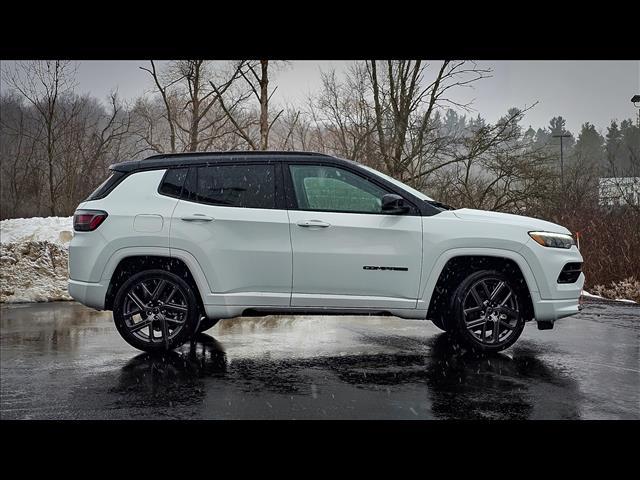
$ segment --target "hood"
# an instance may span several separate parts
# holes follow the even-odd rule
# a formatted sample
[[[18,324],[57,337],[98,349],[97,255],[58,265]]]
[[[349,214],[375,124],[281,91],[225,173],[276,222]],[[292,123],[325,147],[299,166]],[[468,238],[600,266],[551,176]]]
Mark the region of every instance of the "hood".
[[[558,233],[570,234],[571,232],[563,226],[550,222],[535,218],[518,215],[489,211],[464,208],[452,211],[457,217],[463,220],[470,220],[480,222],[485,222],[518,225],[528,229]]]

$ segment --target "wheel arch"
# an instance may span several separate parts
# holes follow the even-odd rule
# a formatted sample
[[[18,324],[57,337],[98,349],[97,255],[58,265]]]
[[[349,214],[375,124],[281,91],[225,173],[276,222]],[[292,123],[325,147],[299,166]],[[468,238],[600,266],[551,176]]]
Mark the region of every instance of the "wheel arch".
[[[516,252],[507,250],[491,249],[455,249],[444,252],[436,261],[435,265],[426,283],[419,305],[427,310],[427,318],[436,318],[443,313],[448,304],[447,300],[453,286],[457,286],[467,276],[475,271],[485,269],[498,270],[516,278],[520,283],[520,289],[526,298],[526,311],[527,321],[535,317],[532,292],[538,292],[538,287],[531,269],[524,258]]]
[[[185,280],[193,290],[203,315],[205,311],[202,292],[197,277],[198,271],[195,276],[192,269],[183,259],[156,253],[152,254],[148,253],[136,253],[130,252],[130,254],[120,256],[114,266],[108,282],[108,286],[105,296],[105,310],[112,310],[115,297],[120,286],[132,275],[146,270],[159,269],[173,273],[179,276]]]

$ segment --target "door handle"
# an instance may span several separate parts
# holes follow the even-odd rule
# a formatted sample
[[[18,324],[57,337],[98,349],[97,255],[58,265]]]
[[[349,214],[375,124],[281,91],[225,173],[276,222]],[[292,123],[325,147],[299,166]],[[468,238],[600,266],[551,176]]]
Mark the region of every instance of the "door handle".
[[[215,220],[214,218],[203,214],[202,214],[197,213],[192,215],[188,215],[181,217],[181,220],[186,221],[192,222],[197,221],[209,222]]]
[[[331,226],[331,224],[318,220],[305,220],[297,223],[298,226],[303,227],[313,227],[326,228]]]

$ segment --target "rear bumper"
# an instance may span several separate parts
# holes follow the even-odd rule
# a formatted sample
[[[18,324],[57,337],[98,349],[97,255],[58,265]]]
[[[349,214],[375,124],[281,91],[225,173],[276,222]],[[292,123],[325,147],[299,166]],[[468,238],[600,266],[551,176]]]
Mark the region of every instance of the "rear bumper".
[[[100,310],[104,310],[105,299],[108,286],[101,283],[84,282],[70,279],[68,281],[68,289],[70,296],[79,302],[87,306]]]

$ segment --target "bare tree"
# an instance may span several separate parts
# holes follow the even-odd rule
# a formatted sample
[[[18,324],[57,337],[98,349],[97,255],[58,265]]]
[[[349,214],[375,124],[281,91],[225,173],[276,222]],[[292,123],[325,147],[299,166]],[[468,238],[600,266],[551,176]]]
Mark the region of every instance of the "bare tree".
[[[62,92],[59,79],[57,96],[54,87],[49,87],[50,98],[46,95],[45,82],[35,86],[44,90],[45,94],[32,87],[21,84],[25,69],[25,65],[18,65],[17,71],[12,72],[13,88],[9,94],[2,97],[2,113],[0,117],[1,138],[0,147],[1,152],[3,216],[21,214],[25,216],[47,214],[51,215],[70,214],[81,200],[99,183],[103,181],[109,164],[119,161],[129,155],[129,113],[119,101],[115,93],[108,98],[108,108],[95,99],[88,96],[80,97],[71,91]],[[29,101],[26,93],[34,99],[33,90],[44,100]],[[41,209],[41,192],[45,192],[46,210]]]
[[[82,198],[102,182],[106,175],[109,164],[131,158],[134,152],[134,145],[129,142],[131,123],[131,113],[120,101],[116,92],[112,92],[108,97],[106,108],[99,104],[92,102],[90,98],[83,98],[85,106],[77,131],[76,144],[69,146],[76,154],[78,164],[73,170],[68,172],[68,177],[76,180],[77,184],[68,190],[69,209],[80,197]]]
[[[161,83],[160,79],[153,60],[150,60],[151,69],[140,67],[143,70],[148,72],[152,77],[165,106],[165,113],[170,132],[170,153],[176,153],[176,129],[173,111],[172,107],[169,101],[168,90],[172,85],[180,81],[183,78],[176,78],[172,80],[167,84]],[[154,145],[152,141],[149,144]]]
[[[60,112],[59,103],[61,98],[72,93],[76,85],[75,78],[75,65],[68,61],[54,60],[56,61],[40,61],[18,62],[13,70],[7,72],[4,79],[11,88],[18,92],[34,107],[44,126],[45,133],[44,140],[46,155],[50,215],[56,215],[55,167],[58,156],[58,141],[64,137],[70,124],[77,112],[77,108],[74,106],[66,112]]]
[[[43,177],[37,161],[38,139],[42,138],[42,126],[35,130],[33,123],[25,109],[21,98],[13,93],[0,96],[0,191],[2,195],[0,202],[1,211],[0,217],[5,218],[13,216],[19,216],[22,212],[26,212],[32,202],[38,205],[40,200],[41,189],[38,184],[38,180]]]
[[[366,69],[362,63],[355,63],[347,71],[344,80],[340,81],[333,70],[328,72],[321,73],[322,86],[319,92],[310,98],[308,110],[313,121],[317,128],[317,137],[319,141],[319,148],[342,157],[351,159],[374,167],[378,166],[378,156],[374,148],[372,136],[376,128],[373,113],[368,101],[369,85],[369,80]]]
[[[231,79],[222,86],[217,86],[211,82],[212,87],[216,93],[216,99],[220,101],[221,107],[235,128],[235,133],[243,139],[254,150],[269,150],[269,134],[273,126],[285,109],[281,109],[271,120],[269,113],[270,100],[278,87],[269,90],[270,76],[270,60],[251,61],[244,60],[239,62]],[[238,96],[231,106],[225,98],[225,92],[233,83],[236,79],[241,77],[244,81],[248,91]],[[259,105],[259,113],[257,123],[246,116],[242,119],[242,109],[237,108],[252,96],[256,99]],[[259,142],[254,139],[250,129],[257,124],[259,128]]]
[[[434,142],[431,134],[434,130],[433,117],[437,108],[446,105],[468,109],[469,105],[456,102],[450,95],[452,89],[469,86],[475,82],[489,75],[490,69],[479,68],[474,62],[444,60],[439,66],[432,81],[426,83],[425,76],[427,66],[420,61],[402,60],[388,62],[368,61],[366,65],[372,88],[378,148],[387,171],[392,176],[410,183],[448,164],[450,160],[434,164],[428,160],[438,160],[437,151],[442,142]]]
[[[222,109],[216,106],[217,92],[221,91],[212,87],[212,80],[215,74],[213,61],[201,60],[180,60],[169,62],[162,72],[157,71],[154,61],[150,62],[150,68],[139,67],[151,75],[164,107],[163,117],[166,121],[169,129],[169,149],[171,153],[182,151],[192,152],[208,149],[220,139],[231,132],[229,119]],[[140,132],[148,147],[155,151],[163,152],[162,142],[153,134],[158,130],[156,114],[152,113],[153,108],[148,103],[138,102],[138,110],[139,118],[144,126]],[[236,77],[236,73],[231,80],[225,82],[221,89],[224,93]]]
[[[304,112],[300,109],[293,105],[287,105],[278,122],[272,127],[270,134],[270,143],[275,149],[282,150],[295,150],[297,149],[304,150],[307,143],[309,123]]]

